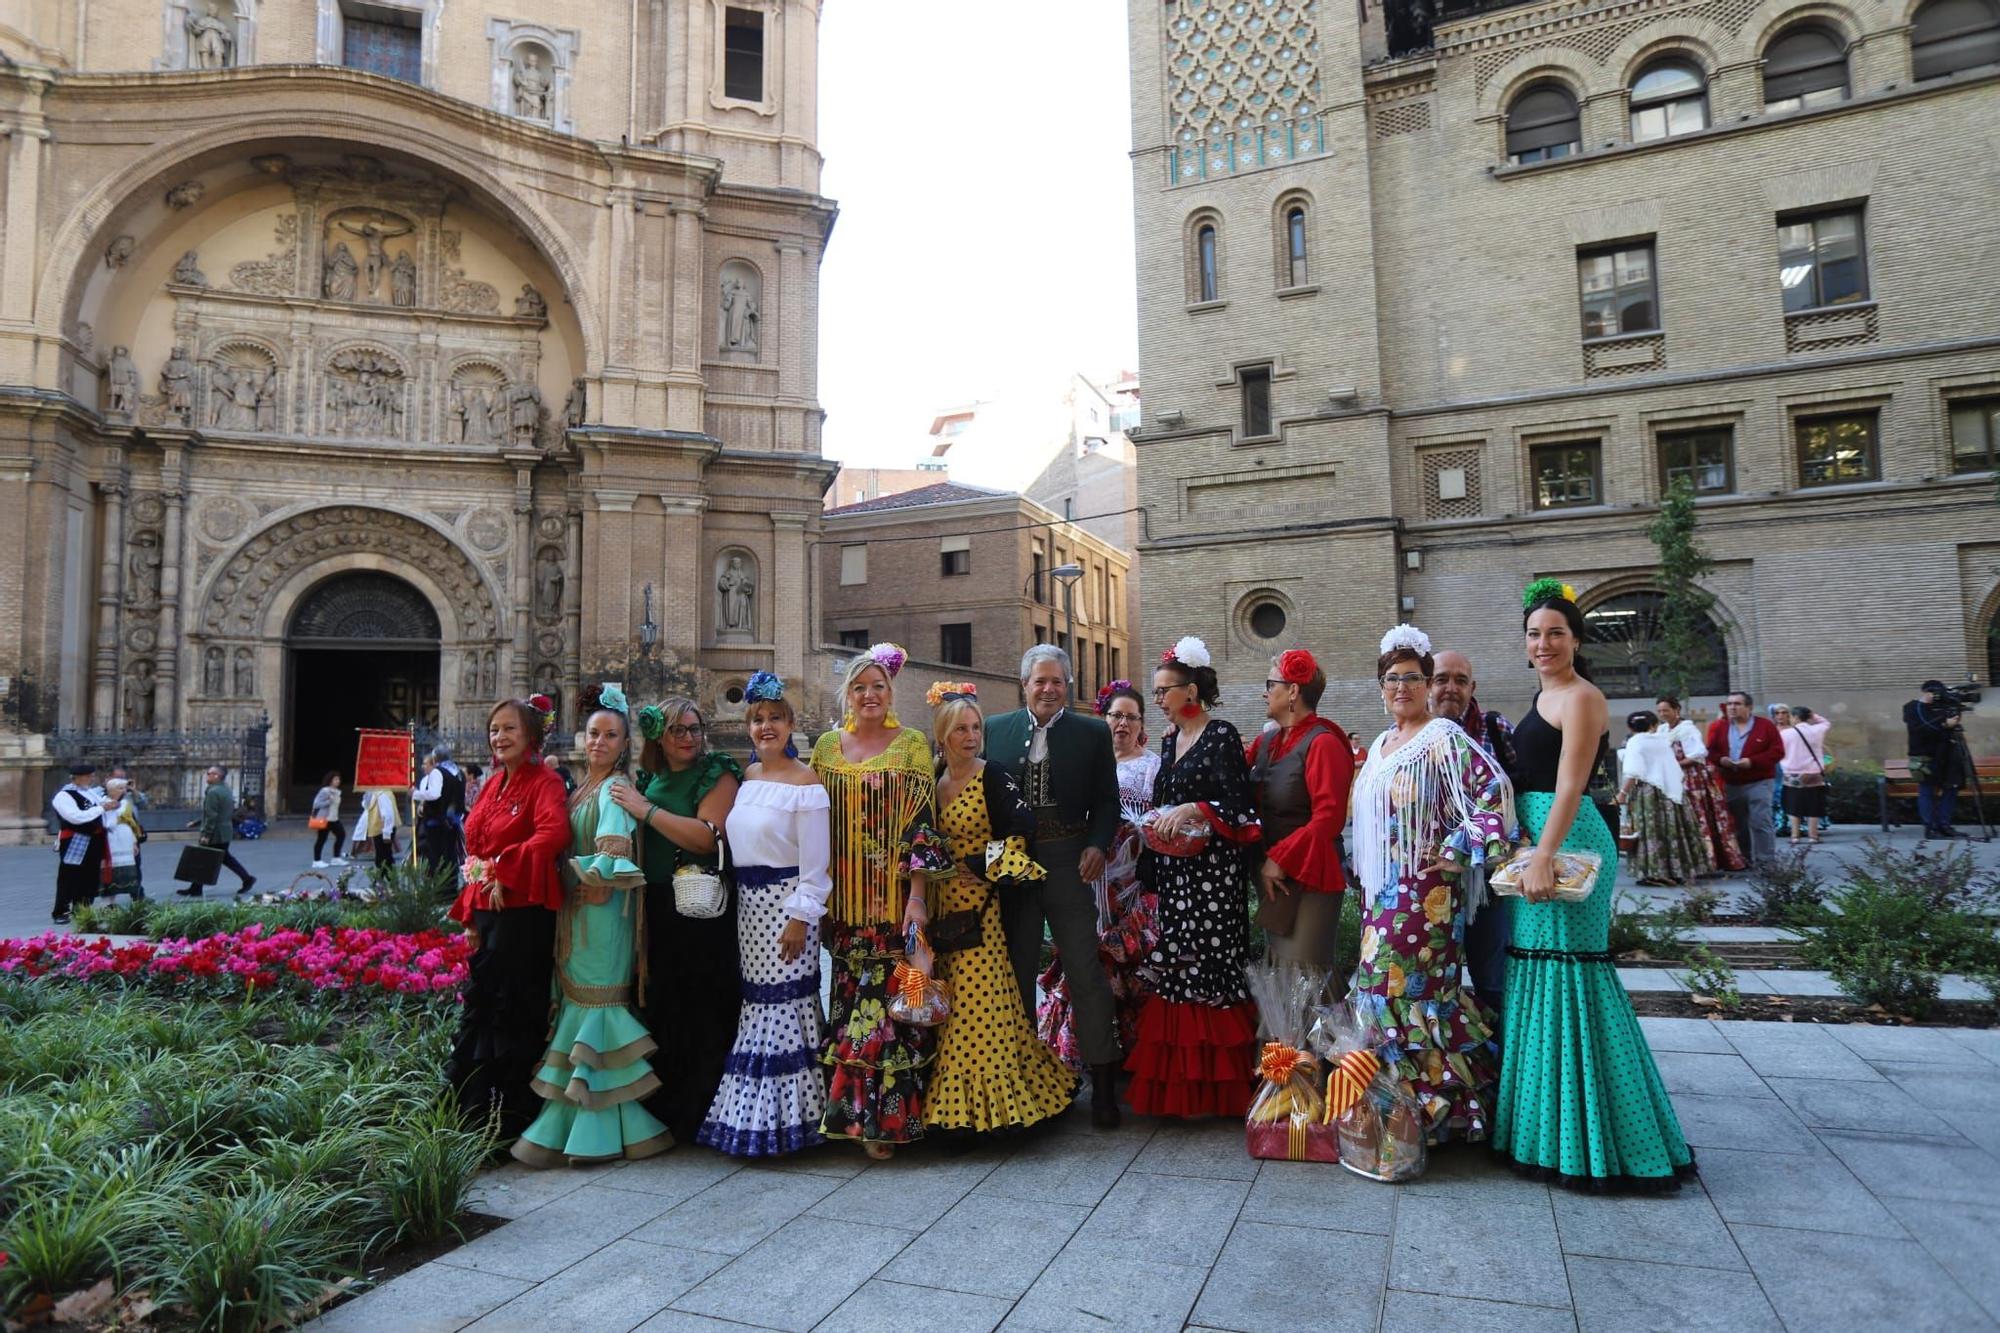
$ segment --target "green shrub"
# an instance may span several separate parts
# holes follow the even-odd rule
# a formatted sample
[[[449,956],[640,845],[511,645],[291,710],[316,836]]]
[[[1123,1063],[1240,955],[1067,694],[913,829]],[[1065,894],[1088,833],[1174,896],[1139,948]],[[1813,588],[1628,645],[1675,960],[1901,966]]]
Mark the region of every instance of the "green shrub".
[[[157,1281],[154,1298],[189,1308],[200,1330],[254,1330],[291,1323],[291,1313],[311,1307],[334,1275],[357,1272],[362,1248],[347,1230],[352,1193],[306,1181],[276,1184],[255,1174],[229,1183],[221,1194],[191,1199],[143,1251],[143,1261]]]
[[[1725,1012],[1734,1013],[1742,1007],[1743,999],[1737,986],[1735,970],[1729,962],[1714,953],[1704,944],[1696,944],[1687,954],[1689,969],[1679,974],[1679,978],[1694,994],[1715,999]]]
[[[477,1169],[493,1149],[496,1128],[479,1135],[465,1133],[455,1098],[420,1101],[390,1125],[374,1132],[363,1186],[378,1203],[380,1220],[387,1232],[384,1244],[437,1240],[453,1228],[466,1203]]]
[[[1677,960],[1686,956],[1687,947],[1679,934],[1693,921],[1686,909],[1678,904],[1664,911],[1653,912],[1646,902],[1630,894],[1620,894],[1615,902],[1613,916],[1609,926],[1607,949],[1615,956],[1639,953],[1656,960]]]
[[[1881,819],[1877,780],[1883,775],[1880,766],[1867,761],[1850,761],[1842,759],[1827,770],[1827,808],[1829,821],[1833,823],[1864,826],[1878,826]],[[1918,823],[1914,798],[1898,798],[1890,802],[1891,819],[1902,824]]]
[[[1820,873],[1809,865],[1804,849],[1787,856],[1774,857],[1756,866],[1748,877],[1750,908],[1759,921],[1769,924],[1787,924],[1823,905],[1826,899],[1826,884]]]

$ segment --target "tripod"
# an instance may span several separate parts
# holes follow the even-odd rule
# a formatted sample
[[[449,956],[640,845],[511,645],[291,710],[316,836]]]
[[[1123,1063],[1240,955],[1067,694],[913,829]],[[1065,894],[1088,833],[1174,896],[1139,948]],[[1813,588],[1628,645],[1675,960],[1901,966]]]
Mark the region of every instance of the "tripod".
[[[1995,826],[1988,820],[1983,802],[1983,791],[1976,762],[1970,752],[1962,727],[1952,727],[1947,742],[1950,753],[1955,756],[1968,778],[1972,793],[1974,810],[1981,829],[1981,840],[1991,842],[1995,836]]]

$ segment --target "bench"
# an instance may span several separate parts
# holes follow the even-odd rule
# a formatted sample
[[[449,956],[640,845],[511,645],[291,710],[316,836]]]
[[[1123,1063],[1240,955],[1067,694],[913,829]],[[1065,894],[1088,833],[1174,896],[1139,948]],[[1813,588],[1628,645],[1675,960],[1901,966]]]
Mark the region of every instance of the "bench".
[[[1888,832],[1892,825],[1890,801],[1897,799],[1913,799],[1918,795],[1919,785],[1912,777],[1907,758],[1884,761],[1884,773],[1877,781],[1880,827],[1883,832]],[[1974,762],[1977,778],[1985,796],[1995,801],[1996,808],[2000,808],[2000,757],[1978,757]],[[1970,783],[1960,786],[1958,794],[1962,800],[1973,795]]]

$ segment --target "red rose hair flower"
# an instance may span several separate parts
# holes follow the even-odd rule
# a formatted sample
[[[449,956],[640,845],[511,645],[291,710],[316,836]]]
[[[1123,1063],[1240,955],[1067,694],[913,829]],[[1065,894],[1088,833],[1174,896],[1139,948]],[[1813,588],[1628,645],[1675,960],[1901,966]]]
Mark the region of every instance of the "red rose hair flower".
[[[1277,663],[1279,677],[1286,682],[1296,685],[1304,685],[1310,682],[1317,668],[1316,662],[1310,651],[1295,649],[1281,653]]]

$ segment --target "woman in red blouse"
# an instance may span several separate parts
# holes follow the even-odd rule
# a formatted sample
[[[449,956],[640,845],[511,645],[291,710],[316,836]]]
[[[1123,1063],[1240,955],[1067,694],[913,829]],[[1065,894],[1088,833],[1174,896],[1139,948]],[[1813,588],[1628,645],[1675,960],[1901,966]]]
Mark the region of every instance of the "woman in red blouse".
[[[1315,713],[1326,684],[1323,670],[1306,650],[1290,650],[1275,658],[1264,688],[1268,722],[1262,735],[1246,747],[1246,760],[1258,795],[1265,850],[1258,877],[1261,896],[1257,920],[1267,933],[1267,956],[1274,962],[1293,962],[1318,970],[1335,966],[1335,943],[1344,887],[1340,839],[1356,764],[1349,738],[1337,725]]]
[[[497,704],[489,716],[489,744],[495,765],[464,825],[469,874],[449,914],[478,939],[464,993],[462,1018],[446,1070],[467,1121],[481,1123],[497,1108],[502,1143],[520,1135],[540,1108],[530,1086],[543,1052],[549,1025],[557,913],[564,895],[558,865],[572,842],[564,784],[540,753],[550,719],[534,702],[510,699]],[[485,862],[485,875],[477,875],[474,862]]]

